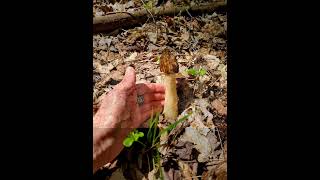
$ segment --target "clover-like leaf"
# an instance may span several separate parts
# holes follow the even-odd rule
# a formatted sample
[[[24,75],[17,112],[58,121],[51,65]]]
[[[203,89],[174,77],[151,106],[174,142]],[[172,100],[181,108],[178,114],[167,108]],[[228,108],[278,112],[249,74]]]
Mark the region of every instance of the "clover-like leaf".
[[[144,135],[144,133],[142,132],[136,132],[136,134],[135,132],[133,136],[134,140],[134,141],[138,141],[139,137],[143,137]]]
[[[128,137],[123,141],[123,145],[126,147],[131,147],[132,143],[133,144],[134,141],[135,140],[129,137]]]
[[[206,74],[206,70],[202,68],[200,69],[199,70],[199,74],[200,76],[204,76]]]
[[[188,69],[187,72],[189,75],[193,75],[193,76],[197,75],[197,71],[195,69],[191,68],[192,69]]]
[[[144,135],[144,133],[143,132],[139,132],[137,133],[138,137],[143,137]]]

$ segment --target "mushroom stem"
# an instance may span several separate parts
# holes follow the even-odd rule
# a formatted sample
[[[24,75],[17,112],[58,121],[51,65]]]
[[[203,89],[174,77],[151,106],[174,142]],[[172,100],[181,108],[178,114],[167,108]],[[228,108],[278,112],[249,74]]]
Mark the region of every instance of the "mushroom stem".
[[[177,117],[178,113],[178,99],[176,87],[176,79],[175,74],[165,74],[164,77],[164,84],[166,88],[165,97],[164,111],[163,112],[165,116],[165,118],[175,121]]]

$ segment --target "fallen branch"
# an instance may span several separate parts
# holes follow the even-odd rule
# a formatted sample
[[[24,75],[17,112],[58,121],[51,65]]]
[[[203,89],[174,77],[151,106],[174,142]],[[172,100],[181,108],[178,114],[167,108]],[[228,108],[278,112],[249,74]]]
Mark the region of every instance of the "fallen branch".
[[[143,9],[135,12],[129,13],[122,13],[124,12],[118,13],[117,12],[106,14],[108,15],[95,17],[93,20],[93,33],[104,32],[110,32],[116,29],[129,27],[136,24],[144,22],[148,17],[149,12],[155,16],[160,16],[164,15],[171,16],[179,13],[183,13],[190,12],[188,13],[201,12],[212,12],[218,8],[226,6],[225,0],[216,2],[205,4],[189,6],[176,6],[169,8],[160,7],[158,8],[153,8],[149,10]]]

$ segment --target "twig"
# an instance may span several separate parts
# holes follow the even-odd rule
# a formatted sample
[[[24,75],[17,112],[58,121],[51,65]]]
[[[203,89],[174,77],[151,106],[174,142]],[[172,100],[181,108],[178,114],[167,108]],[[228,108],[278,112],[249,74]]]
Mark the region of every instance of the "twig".
[[[151,169],[150,166],[150,161],[149,163],[150,159],[149,161],[149,155],[147,153],[147,159],[148,165],[148,169],[149,173]]]
[[[199,177],[203,177],[200,175],[198,176],[192,176],[191,178]]]
[[[187,7],[186,10],[186,11],[188,15],[192,18],[193,18],[191,14],[189,12]]]
[[[144,9],[146,9],[146,10],[151,16],[156,27],[156,36],[158,40],[158,31],[156,22],[153,15],[149,10],[149,9],[145,8],[145,4],[143,0],[140,1],[143,3],[144,7]]]
[[[155,20],[152,13],[146,8],[145,9],[145,4],[143,0],[141,0],[142,4],[143,2],[144,8],[151,16],[155,24]]]
[[[135,141],[137,142],[144,146],[145,148],[146,146],[146,145],[140,141],[139,140]]]
[[[145,151],[143,152],[145,153],[152,149],[152,148],[156,146],[161,142],[159,142],[155,144]],[[164,145],[159,145],[162,146]]]
[[[222,150],[222,154],[224,157],[224,151],[225,151],[222,145],[223,143],[221,139],[220,132],[219,134],[219,130],[220,129],[216,128],[217,130],[219,139],[221,143],[220,144]]]

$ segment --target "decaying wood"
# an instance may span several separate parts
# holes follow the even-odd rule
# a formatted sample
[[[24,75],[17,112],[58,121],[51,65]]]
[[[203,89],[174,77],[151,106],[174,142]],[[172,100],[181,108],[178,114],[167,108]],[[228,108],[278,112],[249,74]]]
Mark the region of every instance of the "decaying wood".
[[[109,32],[119,28],[124,28],[146,21],[148,18],[149,12],[145,9],[131,13],[123,12],[114,12],[106,14],[108,15],[95,17],[93,20],[93,33],[104,32]],[[162,8],[164,7],[157,8],[153,8],[149,10],[153,16],[158,16],[165,15],[170,16],[175,15],[179,13],[185,13],[186,11],[191,12],[211,12],[216,9],[222,7],[226,6],[226,1],[220,1],[212,3],[198,5],[188,6],[177,6],[169,8]]]

